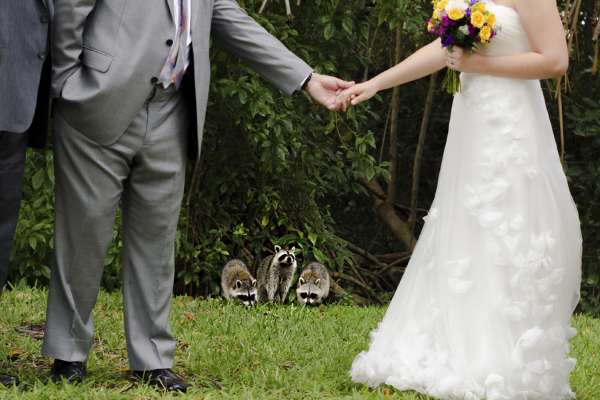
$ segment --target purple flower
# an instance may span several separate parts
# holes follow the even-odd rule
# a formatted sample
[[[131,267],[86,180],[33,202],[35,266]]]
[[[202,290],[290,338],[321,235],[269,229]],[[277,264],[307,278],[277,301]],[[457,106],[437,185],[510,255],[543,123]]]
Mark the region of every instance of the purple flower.
[[[443,27],[447,27],[450,26],[451,21],[448,16],[444,16],[441,22],[443,23],[441,24]]]
[[[455,38],[450,34],[448,35],[443,35],[442,38],[442,46],[444,47],[448,47],[454,44],[455,42]]]

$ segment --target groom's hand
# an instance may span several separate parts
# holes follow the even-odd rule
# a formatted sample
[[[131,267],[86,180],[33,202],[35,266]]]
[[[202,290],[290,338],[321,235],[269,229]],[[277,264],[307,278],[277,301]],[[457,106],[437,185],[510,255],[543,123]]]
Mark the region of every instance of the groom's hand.
[[[346,111],[347,106],[347,102],[340,101],[337,95],[340,92],[353,86],[355,82],[346,81],[330,76],[313,73],[312,77],[308,83],[305,89],[313,99],[331,111]]]

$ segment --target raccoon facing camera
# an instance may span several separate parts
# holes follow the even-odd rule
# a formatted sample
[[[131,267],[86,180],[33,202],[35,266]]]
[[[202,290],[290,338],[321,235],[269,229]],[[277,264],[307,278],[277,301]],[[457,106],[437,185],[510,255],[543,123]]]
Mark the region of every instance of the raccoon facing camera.
[[[297,262],[295,252],[295,246],[290,250],[277,245],[274,245],[274,254],[267,257],[263,260],[257,271],[258,281],[258,302],[272,302],[281,304],[285,303],[291,286],[293,277],[297,268]]]
[[[322,304],[325,299],[329,296],[330,282],[330,277],[327,268],[323,265],[317,262],[312,262],[303,270],[299,278],[296,291],[297,299],[300,304],[312,306]]]
[[[221,279],[221,285],[223,297],[229,300],[236,300],[248,307],[256,305],[257,301],[257,281],[250,273],[244,262],[238,259],[235,259],[228,262],[223,269]]]

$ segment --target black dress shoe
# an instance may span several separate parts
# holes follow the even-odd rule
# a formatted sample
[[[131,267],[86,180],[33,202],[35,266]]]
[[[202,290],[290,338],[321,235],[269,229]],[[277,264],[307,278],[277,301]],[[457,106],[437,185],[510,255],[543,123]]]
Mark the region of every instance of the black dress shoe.
[[[0,374],[0,385],[3,385],[7,387],[10,386],[18,385],[19,382],[17,377],[12,376],[8,375],[4,375]]]
[[[72,362],[56,359],[52,368],[50,378],[55,383],[59,383],[64,380],[70,384],[74,384],[81,383],[83,379],[86,375],[86,368],[84,362]]]
[[[133,371],[133,376],[151,385],[153,385],[161,389],[172,392],[180,392],[185,393],[189,386],[184,380],[170,369],[155,369],[157,370],[141,371]]]

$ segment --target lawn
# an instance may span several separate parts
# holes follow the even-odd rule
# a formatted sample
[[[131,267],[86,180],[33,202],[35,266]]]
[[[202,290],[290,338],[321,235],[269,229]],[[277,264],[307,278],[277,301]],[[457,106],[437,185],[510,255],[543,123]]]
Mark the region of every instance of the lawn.
[[[118,294],[101,294],[95,314],[97,334],[94,350],[88,363],[90,377],[80,386],[45,384],[50,361],[40,356],[40,338],[14,328],[40,323],[44,319],[45,291],[23,288],[5,292],[0,304],[0,370],[5,370],[11,356],[23,383],[19,388],[0,389],[0,399],[156,399],[160,398],[205,399],[428,399],[415,393],[400,393],[388,388],[371,390],[351,382],[347,374],[354,355],[365,348],[368,342],[368,333],[375,327],[382,316],[384,308],[361,308],[343,305],[331,305],[316,309],[306,309],[293,305],[281,307],[269,306],[247,309],[215,299],[205,300],[177,297],[172,315],[173,328],[178,340],[176,370],[186,376],[194,387],[186,396],[164,395],[145,385],[135,383],[129,379],[122,325],[121,298]],[[579,334],[573,341],[573,354],[579,361],[571,381],[579,399],[600,399],[600,320],[580,315],[574,319]]]

